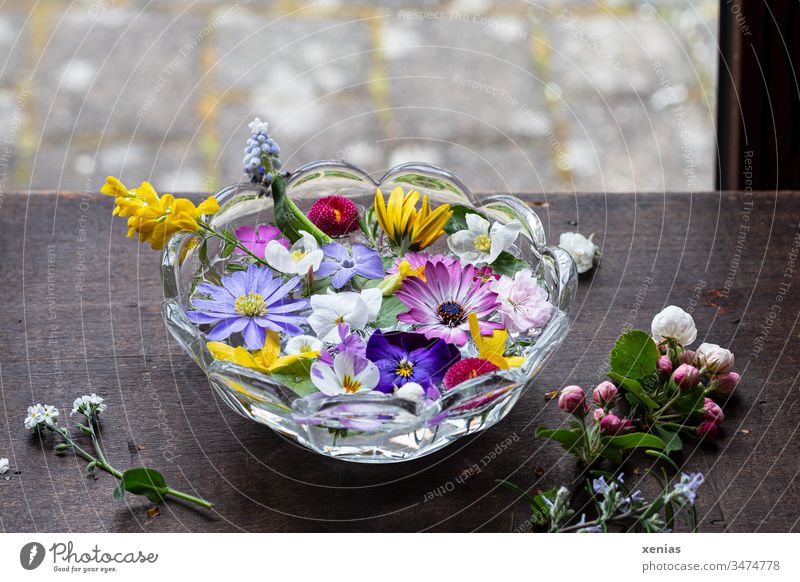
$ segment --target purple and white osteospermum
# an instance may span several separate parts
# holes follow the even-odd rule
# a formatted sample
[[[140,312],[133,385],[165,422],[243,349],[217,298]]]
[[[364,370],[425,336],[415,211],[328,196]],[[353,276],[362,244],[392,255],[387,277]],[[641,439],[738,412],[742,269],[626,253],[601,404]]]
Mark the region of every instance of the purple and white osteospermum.
[[[315,386],[323,393],[330,396],[334,396],[342,394],[353,394],[370,391],[377,385],[380,375],[377,366],[365,358],[356,355],[351,352],[342,352],[335,356],[332,368],[324,363],[316,362],[311,366],[310,377]]]
[[[187,312],[188,318],[194,323],[215,325],[208,335],[209,341],[221,341],[238,332],[242,331],[247,349],[253,350],[263,348],[267,329],[292,335],[302,334],[303,330],[299,326],[306,323],[306,317],[295,313],[309,307],[308,299],[291,299],[287,297],[300,283],[300,277],[293,277],[284,284],[280,277],[273,277],[273,272],[269,268],[252,265],[245,271],[239,271],[221,279],[222,286],[205,283],[198,284],[197,293],[211,297],[210,299],[192,299],[193,310]]]

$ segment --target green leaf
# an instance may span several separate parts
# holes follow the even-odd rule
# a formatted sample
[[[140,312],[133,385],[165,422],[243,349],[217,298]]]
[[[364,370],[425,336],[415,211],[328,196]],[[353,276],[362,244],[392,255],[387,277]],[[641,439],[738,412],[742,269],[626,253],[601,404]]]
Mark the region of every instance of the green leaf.
[[[309,359],[301,359],[287,366],[284,366],[266,375],[280,383],[288,387],[297,394],[302,397],[318,392],[318,390],[310,379],[310,368],[315,360]]]
[[[499,485],[515,493],[521,498],[526,499],[531,505],[532,509],[536,507],[538,503],[536,498],[534,496],[520,488],[520,487],[506,480],[499,479],[494,481]]]
[[[645,454],[658,458],[666,462],[674,468],[676,472],[680,472],[680,468],[669,456],[662,452],[655,450],[647,449],[649,450],[645,450]]]
[[[651,337],[646,332],[639,330],[632,330],[619,337],[615,343],[610,355],[610,361],[611,369],[616,373],[627,378],[634,379],[643,378],[655,373],[658,359],[660,355],[657,345]]]
[[[120,481],[113,489],[113,496],[115,500],[120,501],[124,500],[124,495],[125,489]]]
[[[619,449],[610,447],[607,447],[598,455],[609,460],[616,465],[622,465],[622,455]]]
[[[657,424],[656,429],[658,435],[665,444],[664,450],[667,452],[677,451],[682,449],[683,445],[679,432]]]
[[[160,502],[166,494],[167,488],[165,480],[162,474],[152,469],[144,468],[135,468],[127,470],[123,474],[119,486],[124,491],[137,495],[142,495],[150,501],[154,503]]]
[[[476,214],[487,220],[486,215],[479,211],[471,207],[460,204],[453,204],[450,208],[452,212],[451,216],[444,228],[445,232],[449,235],[461,230],[467,230],[466,214]]]
[[[87,473],[92,474],[94,471],[96,467],[97,463],[97,461],[92,461],[87,464],[86,469]]]
[[[608,376],[619,385],[631,393],[642,403],[651,410],[658,408],[658,404],[646,393],[638,381],[625,377],[615,372],[608,372]]]
[[[697,386],[682,395],[672,403],[672,407],[675,411],[688,415],[704,407],[705,388],[701,383]]]
[[[654,435],[647,433],[636,432],[628,434],[602,438],[602,442],[605,446],[609,446],[620,449],[645,448],[664,449],[666,445],[661,439]]]
[[[331,238],[313,224],[286,194],[286,184],[283,176],[277,175],[272,182],[272,190],[275,221],[282,234],[294,243],[302,237],[300,230],[306,231],[314,237],[320,245],[331,242]]]
[[[395,296],[385,297],[382,303],[377,319],[373,325],[377,328],[393,327],[397,322],[397,315],[408,311],[408,307]]]
[[[530,268],[530,265],[526,262],[517,258],[507,251],[504,251],[499,254],[497,258],[490,266],[493,271],[501,275],[512,277],[519,271],[525,268]]]
[[[226,269],[229,271],[245,271],[249,268],[247,267],[249,266],[238,263],[230,263],[226,265]]]
[[[581,431],[578,429],[548,429],[544,427],[538,427],[535,434],[538,437],[546,438],[558,442],[568,451],[575,447],[581,441]]]

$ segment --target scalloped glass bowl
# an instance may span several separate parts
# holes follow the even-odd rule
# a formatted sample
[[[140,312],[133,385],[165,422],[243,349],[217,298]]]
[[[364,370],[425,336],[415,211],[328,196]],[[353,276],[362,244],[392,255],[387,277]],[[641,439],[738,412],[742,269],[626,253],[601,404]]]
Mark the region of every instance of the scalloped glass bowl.
[[[377,185],[386,193],[398,186],[428,194],[432,207],[445,203],[462,204],[480,209],[492,219],[504,223],[516,218],[523,226],[522,233],[511,253],[530,264],[556,309],[547,325],[525,340],[523,367],[483,375],[454,387],[435,402],[415,402],[376,392],[332,397],[319,393],[301,397],[288,387],[257,371],[229,362],[215,360],[207,349],[205,336],[185,315],[193,285],[203,276],[221,276],[226,261],[216,240],[208,243],[206,268],[199,261],[199,238],[193,233],[183,233],[172,238],[162,255],[163,316],[173,336],[207,375],[212,386],[230,407],[245,417],[265,425],[320,454],[344,460],[365,463],[401,462],[427,455],[466,435],[487,429],[503,418],[533,381],[566,334],[577,280],[573,259],[559,247],[547,247],[541,220],[528,206],[515,197],[502,195],[477,200],[461,181],[442,169],[423,164],[406,164],[393,169],[377,182],[357,167],[336,161],[323,161],[305,165],[290,176],[286,192],[304,212],[319,196],[335,194],[348,197],[364,208],[372,202]],[[273,221],[272,200],[265,189],[247,183],[228,186],[216,195],[222,209],[208,220],[216,227],[231,229]],[[446,251],[446,245],[442,239],[427,251]],[[356,240],[360,233],[352,233],[351,240]]]

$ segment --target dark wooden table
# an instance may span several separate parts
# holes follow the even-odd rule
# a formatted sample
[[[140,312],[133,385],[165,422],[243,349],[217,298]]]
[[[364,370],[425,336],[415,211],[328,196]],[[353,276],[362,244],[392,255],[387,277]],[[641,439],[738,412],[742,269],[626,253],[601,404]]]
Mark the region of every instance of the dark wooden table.
[[[563,231],[595,232],[604,254],[601,267],[581,279],[569,336],[533,387],[500,425],[418,461],[388,466],[356,465],[322,458],[233,413],[215,396],[201,372],[170,337],[160,316],[159,255],[125,237],[123,222],[111,220],[112,200],[100,196],[65,193],[8,194],[0,200],[0,276],[3,304],[0,314],[0,373],[2,397],[0,456],[9,457],[12,470],[0,482],[0,529],[7,531],[508,531],[526,517],[526,507],[494,482],[505,478],[525,486],[548,488],[574,478],[577,465],[554,444],[533,437],[536,425],[559,425],[565,417],[542,394],[570,382],[589,387],[601,381],[610,346],[625,325],[649,330],[651,316],[670,303],[692,310],[703,340],[732,347],[743,379],[738,395],[725,407],[724,434],[717,444],[688,447],[683,456],[686,469],[706,474],[699,501],[702,531],[797,531],[800,517],[800,463],[797,320],[800,313],[800,193],[598,194],[525,196],[537,206],[552,241]],[[72,455],[55,456],[52,435],[42,441],[22,428],[26,406],[34,401],[58,405],[66,422],[73,398],[94,391],[106,397],[110,407],[103,421],[108,457],[121,468],[145,464],[160,469],[174,487],[195,492],[217,503],[213,511],[199,511],[175,502],[166,503],[157,517],[147,516],[148,501],[128,496],[124,503],[112,500],[112,477],[89,478]],[[512,444],[471,478],[459,478],[463,470],[479,462],[510,436]],[[634,485],[646,466],[634,459],[626,469]]]

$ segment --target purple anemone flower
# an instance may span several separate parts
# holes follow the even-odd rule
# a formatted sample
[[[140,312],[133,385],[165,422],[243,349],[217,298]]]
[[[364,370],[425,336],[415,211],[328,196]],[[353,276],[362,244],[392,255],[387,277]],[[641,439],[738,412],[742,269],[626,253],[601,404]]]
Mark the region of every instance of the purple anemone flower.
[[[375,251],[359,244],[352,245],[351,249],[352,255],[345,247],[338,243],[332,242],[321,249],[326,257],[315,274],[319,277],[326,277],[333,275],[331,283],[335,289],[340,289],[350,281],[354,275],[358,275],[368,279],[384,279],[384,271],[380,255]]]
[[[236,229],[235,234],[243,246],[259,258],[265,258],[265,251],[267,246],[270,241],[275,240],[288,249],[290,245],[289,241],[285,238],[281,238],[281,231],[276,227],[263,224],[255,228],[248,226],[243,226]],[[241,254],[245,254],[245,252],[237,247],[234,252]]]
[[[488,284],[475,279],[475,267],[471,265],[462,268],[459,264],[448,265],[429,262],[425,265],[425,281],[417,277],[406,278],[401,289],[396,293],[396,297],[410,308],[408,312],[398,315],[397,319],[401,322],[418,325],[414,330],[423,333],[428,338],[442,338],[445,342],[463,346],[469,338],[469,328],[468,317],[469,313],[476,313],[482,334],[490,335],[492,331],[504,327],[501,323],[482,321],[482,319],[493,314],[499,305],[497,294],[491,291]]]
[[[238,271],[221,279],[222,286],[205,283],[198,284],[197,293],[211,297],[210,299],[192,299],[193,310],[187,312],[188,318],[194,323],[215,325],[208,335],[209,341],[220,341],[237,332],[242,332],[247,348],[252,350],[263,348],[265,340],[265,329],[292,334],[303,334],[299,324],[306,323],[306,317],[294,314],[310,306],[308,299],[288,299],[287,295],[299,285],[301,279],[296,276],[284,283],[280,277],[273,278],[273,272],[269,268],[252,265],[245,271]]]
[[[439,384],[450,366],[460,359],[460,353],[456,346],[437,338],[429,339],[422,334],[397,331],[384,333],[378,330],[367,340],[366,357],[378,366],[380,379],[375,390],[390,394],[394,392],[395,387],[400,387],[409,382],[414,382],[421,385],[430,384]]]

